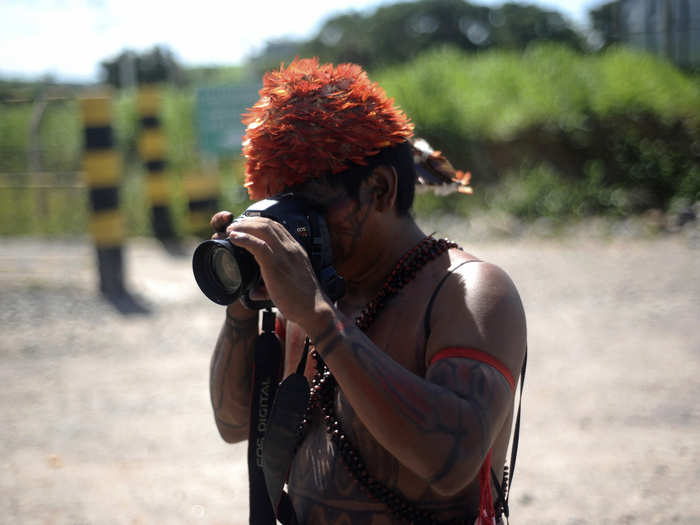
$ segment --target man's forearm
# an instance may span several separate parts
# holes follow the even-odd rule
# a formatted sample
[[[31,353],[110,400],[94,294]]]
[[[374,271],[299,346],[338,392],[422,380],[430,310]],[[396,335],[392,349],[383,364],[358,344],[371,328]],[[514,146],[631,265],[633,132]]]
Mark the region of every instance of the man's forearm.
[[[220,332],[211,361],[210,380],[210,395],[217,427],[223,439],[232,443],[246,439],[248,434],[249,401],[253,346],[258,330],[258,317],[256,312],[245,311],[242,306],[235,304],[227,308],[225,321]]]
[[[454,493],[475,476],[504,418],[509,387],[504,384],[498,373],[479,363],[459,363],[460,371],[450,370],[450,362],[435,367],[429,380],[416,375],[402,366],[374,345],[372,341],[349,320],[334,309],[323,313],[324,322],[318,322],[314,342],[317,349],[328,365],[357,415],[377,441],[407,467],[430,483],[436,490],[446,493]]]

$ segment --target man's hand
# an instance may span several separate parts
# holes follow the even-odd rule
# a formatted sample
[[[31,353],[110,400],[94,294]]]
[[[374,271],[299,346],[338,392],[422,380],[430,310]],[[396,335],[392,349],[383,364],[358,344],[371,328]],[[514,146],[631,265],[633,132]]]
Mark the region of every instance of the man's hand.
[[[210,221],[210,225],[214,232],[211,237],[212,239],[223,240],[227,238],[226,228],[233,222],[233,214],[228,211],[219,211],[212,217]]]
[[[269,219],[260,217],[250,217],[229,224],[226,230],[231,243],[247,250],[254,256],[261,269],[261,274],[269,297],[286,318],[302,326],[308,332],[313,329],[317,313],[330,307],[330,302],[324,295],[319,285],[309,259],[304,249],[281,224]]]
[[[220,240],[224,240],[228,238],[227,227],[232,224],[234,217],[232,213],[228,211],[219,211],[211,219],[210,224],[214,232],[210,239]],[[227,314],[231,319],[240,320],[246,320],[258,317],[258,313],[256,310],[252,310],[244,305],[240,299],[227,306]],[[251,297],[257,300],[267,298],[265,297]]]
[[[228,306],[226,310],[226,318],[220,332],[211,361],[210,378],[210,392],[212,406],[217,427],[221,436],[226,442],[235,443],[248,438],[249,401],[255,337],[258,335],[258,311],[249,309],[243,305],[242,301],[238,300]],[[214,231],[212,239],[227,239],[226,227],[232,223],[233,215],[225,210],[214,215],[210,223]]]

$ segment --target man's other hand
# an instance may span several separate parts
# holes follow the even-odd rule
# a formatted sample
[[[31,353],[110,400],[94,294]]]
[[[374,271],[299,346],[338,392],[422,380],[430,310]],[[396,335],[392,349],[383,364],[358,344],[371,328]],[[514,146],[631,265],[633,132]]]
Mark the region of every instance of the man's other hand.
[[[210,221],[210,225],[214,232],[211,237],[212,239],[223,240],[227,238],[226,228],[233,222],[233,214],[228,211],[220,211],[213,215]]]
[[[267,293],[273,302],[286,318],[309,330],[317,313],[326,305],[330,304],[322,293],[309,259],[304,249],[280,223],[269,219],[260,217],[250,217],[231,223],[226,228],[230,242],[247,250],[254,256],[260,267]],[[223,215],[220,220],[224,222],[227,218]]]

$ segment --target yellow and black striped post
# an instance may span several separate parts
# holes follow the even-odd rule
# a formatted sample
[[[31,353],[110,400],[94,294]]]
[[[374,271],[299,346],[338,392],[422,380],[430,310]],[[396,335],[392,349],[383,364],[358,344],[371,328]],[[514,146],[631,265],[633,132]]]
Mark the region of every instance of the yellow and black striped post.
[[[125,234],[124,224],[119,204],[119,189],[121,181],[122,168],[121,157],[115,149],[112,124],[112,109],[111,98],[105,94],[81,98],[80,103],[84,132],[83,170],[86,184],[89,190],[89,200],[91,209],[90,230],[96,247],[101,291],[106,296],[125,295],[122,248]]]
[[[147,194],[151,207],[153,231],[156,237],[162,241],[173,241],[176,237],[169,206],[170,202],[170,193],[167,168],[167,142],[162,129],[160,116],[161,108],[161,93],[159,87],[155,85],[143,85],[138,92],[138,109],[140,117],[141,127],[139,142],[139,151],[147,173],[146,184]]]
[[[200,173],[190,173],[184,177],[184,186],[185,194],[188,200],[188,214],[187,221],[189,232],[199,237],[210,235],[210,221],[213,214],[217,211],[217,207],[219,191],[219,178],[217,173],[212,170],[208,169]]]

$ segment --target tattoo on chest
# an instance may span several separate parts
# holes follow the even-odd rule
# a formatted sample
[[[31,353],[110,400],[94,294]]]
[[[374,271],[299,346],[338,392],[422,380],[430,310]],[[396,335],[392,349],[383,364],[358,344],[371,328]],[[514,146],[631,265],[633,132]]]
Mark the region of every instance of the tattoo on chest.
[[[367,499],[366,494],[362,491],[357,482],[347,470],[340,459],[335,446],[329,437],[324,426],[319,421],[322,417],[316,411],[314,421],[319,422],[312,424],[295,460],[293,475],[294,482],[317,493],[324,493],[332,499],[349,499],[354,501]],[[398,461],[379,445],[366,430],[349,405],[337,394],[336,405],[343,420],[345,430],[354,441],[372,466],[376,476],[389,486],[396,486],[399,467]]]
[[[344,516],[352,520],[348,523],[371,523],[371,516],[385,514],[386,507],[369,498],[342,462],[334,444],[330,439],[325,428],[319,421],[322,416],[316,411],[314,420],[292,466],[289,482],[290,493],[294,500],[295,508],[302,522],[317,523],[344,523]],[[343,394],[337,394],[336,405],[344,420],[346,431],[355,441],[377,471],[377,477],[390,486],[395,486],[398,478],[399,463],[381,447],[368,433],[347,403],[341,398]]]

